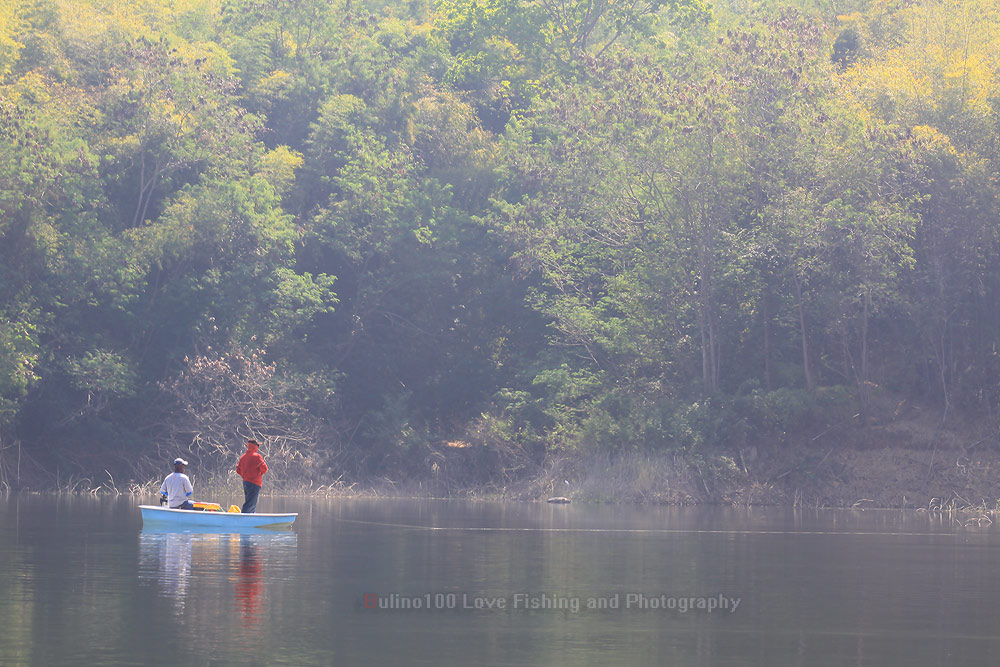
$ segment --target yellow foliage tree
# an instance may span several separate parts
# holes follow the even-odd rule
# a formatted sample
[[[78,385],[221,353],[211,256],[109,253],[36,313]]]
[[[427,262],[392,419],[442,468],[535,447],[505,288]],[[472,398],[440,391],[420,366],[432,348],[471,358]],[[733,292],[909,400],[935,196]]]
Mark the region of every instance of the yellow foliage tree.
[[[976,129],[992,114],[1000,69],[1000,6],[988,0],[947,0],[940,2],[921,2],[890,9],[888,3],[876,2],[868,13],[840,17],[842,24],[862,35],[867,56],[846,69],[841,77],[847,93],[855,96],[874,112],[907,128],[923,125],[934,127],[945,135],[967,135],[973,143]]]
[[[18,39],[20,33],[23,28],[21,17],[21,0],[0,0],[0,78],[9,73],[19,55],[23,45]]]

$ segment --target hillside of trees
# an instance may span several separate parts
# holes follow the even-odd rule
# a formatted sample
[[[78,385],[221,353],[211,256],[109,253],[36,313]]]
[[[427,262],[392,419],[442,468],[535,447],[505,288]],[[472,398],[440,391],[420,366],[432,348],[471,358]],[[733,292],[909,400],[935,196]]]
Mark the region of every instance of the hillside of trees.
[[[263,439],[276,483],[290,486],[376,479],[499,489],[573,458],[671,457],[695,466],[708,492],[705,468],[747,468],[747,455],[833,430],[835,446],[877,442],[871,431],[902,411],[918,410],[940,429],[978,424],[995,438],[1000,395],[1000,5],[980,0],[719,0],[417,0],[388,4],[364,0],[0,0],[0,487],[150,479],[176,454],[193,457],[192,471],[224,474],[247,436]]]

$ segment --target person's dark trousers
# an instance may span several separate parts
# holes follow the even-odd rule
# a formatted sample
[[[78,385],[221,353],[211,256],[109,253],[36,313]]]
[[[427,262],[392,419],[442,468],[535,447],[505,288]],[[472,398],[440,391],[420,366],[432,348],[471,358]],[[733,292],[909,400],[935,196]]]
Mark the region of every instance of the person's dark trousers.
[[[245,502],[241,510],[242,513],[254,513],[256,509],[257,501],[261,486],[255,484],[244,480],[243,484],[245,496]]]

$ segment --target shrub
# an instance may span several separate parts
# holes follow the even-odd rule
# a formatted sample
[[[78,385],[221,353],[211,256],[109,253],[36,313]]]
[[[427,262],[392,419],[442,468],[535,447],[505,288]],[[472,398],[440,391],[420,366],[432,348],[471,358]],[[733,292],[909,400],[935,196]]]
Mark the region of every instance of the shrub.
[[[246,440],[252,438],[261,442],[261,452],[269,464],[269,480],[276,485],[299,485],[307,483],[318,476],[329,453],[318,446],[320,440],[334,436],[328,422],[308,410],[308,405],[316,389],[303,377],[281,372],[275,362],[267,361],[265,350],[254,351],[237,349],[227,353],[208,352],[185,360],[185,365],[179,373],[162,383],[161,387],[168,399],[167,424],[158,443],[161,453],[169,459],[182,452],[197,461],[198,469],[212,476],[226,475],[232,470]]]

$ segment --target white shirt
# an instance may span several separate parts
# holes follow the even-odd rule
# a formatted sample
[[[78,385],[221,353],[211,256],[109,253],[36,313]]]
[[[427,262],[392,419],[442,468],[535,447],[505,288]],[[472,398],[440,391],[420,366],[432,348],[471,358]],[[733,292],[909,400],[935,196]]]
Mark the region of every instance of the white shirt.
[[[169,508],[175,508],[182,504],[184,501],[189,499],[193,492],[193,487],[188,476],[182,473],[174,472],[167,476],[163,482],[160,489],[160,493],[167,493],[167,504]]]

